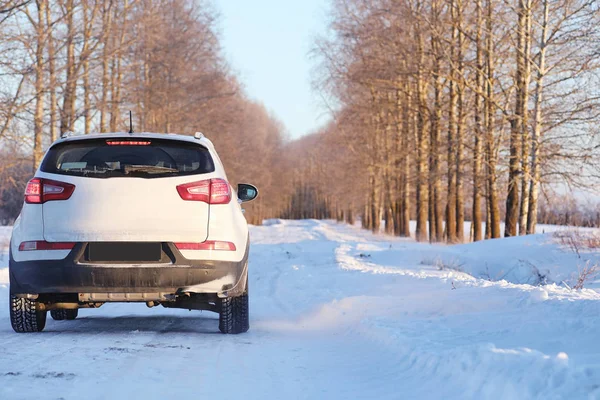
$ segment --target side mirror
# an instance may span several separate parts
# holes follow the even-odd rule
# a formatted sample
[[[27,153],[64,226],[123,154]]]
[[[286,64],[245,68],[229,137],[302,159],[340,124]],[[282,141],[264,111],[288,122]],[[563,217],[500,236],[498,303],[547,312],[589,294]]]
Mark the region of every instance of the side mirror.
[[[242,202],[248,202],[254,200],[258,195],[258,190],[255,186],[248,184],[238,184],[237,189],[237,193],[238,199]]]

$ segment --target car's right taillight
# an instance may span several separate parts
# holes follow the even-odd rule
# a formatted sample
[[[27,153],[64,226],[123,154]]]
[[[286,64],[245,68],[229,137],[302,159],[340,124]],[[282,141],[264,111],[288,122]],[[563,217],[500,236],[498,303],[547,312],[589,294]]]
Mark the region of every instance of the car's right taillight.
[[[231,187],[227,181],[216,177],[215,179],[211,179],[184,184],[177,186],[177,191],[182,199],[188,201],[201,201],[212,205],[219,204],[227,204],[231,201],[232,195]]]
[[[66,200],[70,198],[75,189],[75,185],[63,182],[39,178],[33,178],[28,182],[24,196],[25,202],[29,204],[42,204],[48,201]]]

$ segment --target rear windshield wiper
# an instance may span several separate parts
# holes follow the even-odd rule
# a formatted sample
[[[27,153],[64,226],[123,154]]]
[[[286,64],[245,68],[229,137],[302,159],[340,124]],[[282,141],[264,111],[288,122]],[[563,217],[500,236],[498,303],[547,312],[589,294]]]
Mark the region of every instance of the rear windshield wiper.
[[[179,172],[179,170],[177,169],[166,167],[146,165],[126,165],[124,169],[126,174],[131,172],[135,172],[158,173],[168,173]]]
[[[119,173],[119,170],[114,169],[110,168],[95,168],[93,169],[82,168],[78,169],[68,169],[60,170],[69,174],[73,174],[75,175],[80,174],[84,176],[101,174],[106,175],[108,175],[114,173]]]

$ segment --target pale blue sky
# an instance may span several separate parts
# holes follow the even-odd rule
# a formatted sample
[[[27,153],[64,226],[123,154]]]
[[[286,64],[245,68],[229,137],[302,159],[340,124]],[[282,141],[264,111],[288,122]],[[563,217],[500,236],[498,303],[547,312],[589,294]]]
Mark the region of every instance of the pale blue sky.
[[[324,31],[325,27],[327,0],[216,0],[216,5],[221,14],[221,29],[224,49],[228,59],[251,97],[261,102],[279,119],[284,123],[291,137],[295,138],[313,131],[328,119],[320,103],[319,96],[311,91],[311,74],[312,64],[308,56],[314,37]]]

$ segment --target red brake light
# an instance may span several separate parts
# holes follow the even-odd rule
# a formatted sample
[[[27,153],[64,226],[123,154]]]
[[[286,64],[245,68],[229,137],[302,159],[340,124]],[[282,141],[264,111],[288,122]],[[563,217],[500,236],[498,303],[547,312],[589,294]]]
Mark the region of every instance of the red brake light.
[[[181,185],[177,186],[177,191],[182,199],[188,201],[201,201],[210,204],[228,204],[231,200],[232,195],[231,188],[228,182],[223,179],[217,178],[215,179],[205,180]]]
[[[231,200],[231,188],[228,182],[222,179],[211,179],[211,183],[210,188],[211,188],[210,195],[210,204],[228,204]]]
[[[75,189],[76,186],[68,183],[40,178],[33,178],[28,182],[24,197],[26,203],[31,204],[41,204],[49,201],[62,200],[66,200],[70,198]]]
[[[75,243],[69,242],[57,242],[35,241],[28,241],[26,242],[22,242],[19,246],[19,251],[47,250],[70,250],[74,247]]]
[[[110,146],[146,146],[151,144],[151,141],[133,141],[129,140],[127,141],[107,140],[106,143]]]
[[[33,178],[28,182],[25,193],[25,202],[31,204],[37,204],[42,203],[42,186],[41,179]]]
[[[174,243],[178,250],[213,250],[232,251],[236,251],[236,247],[234,243],[222,241],[207,241],[200,243]]]

